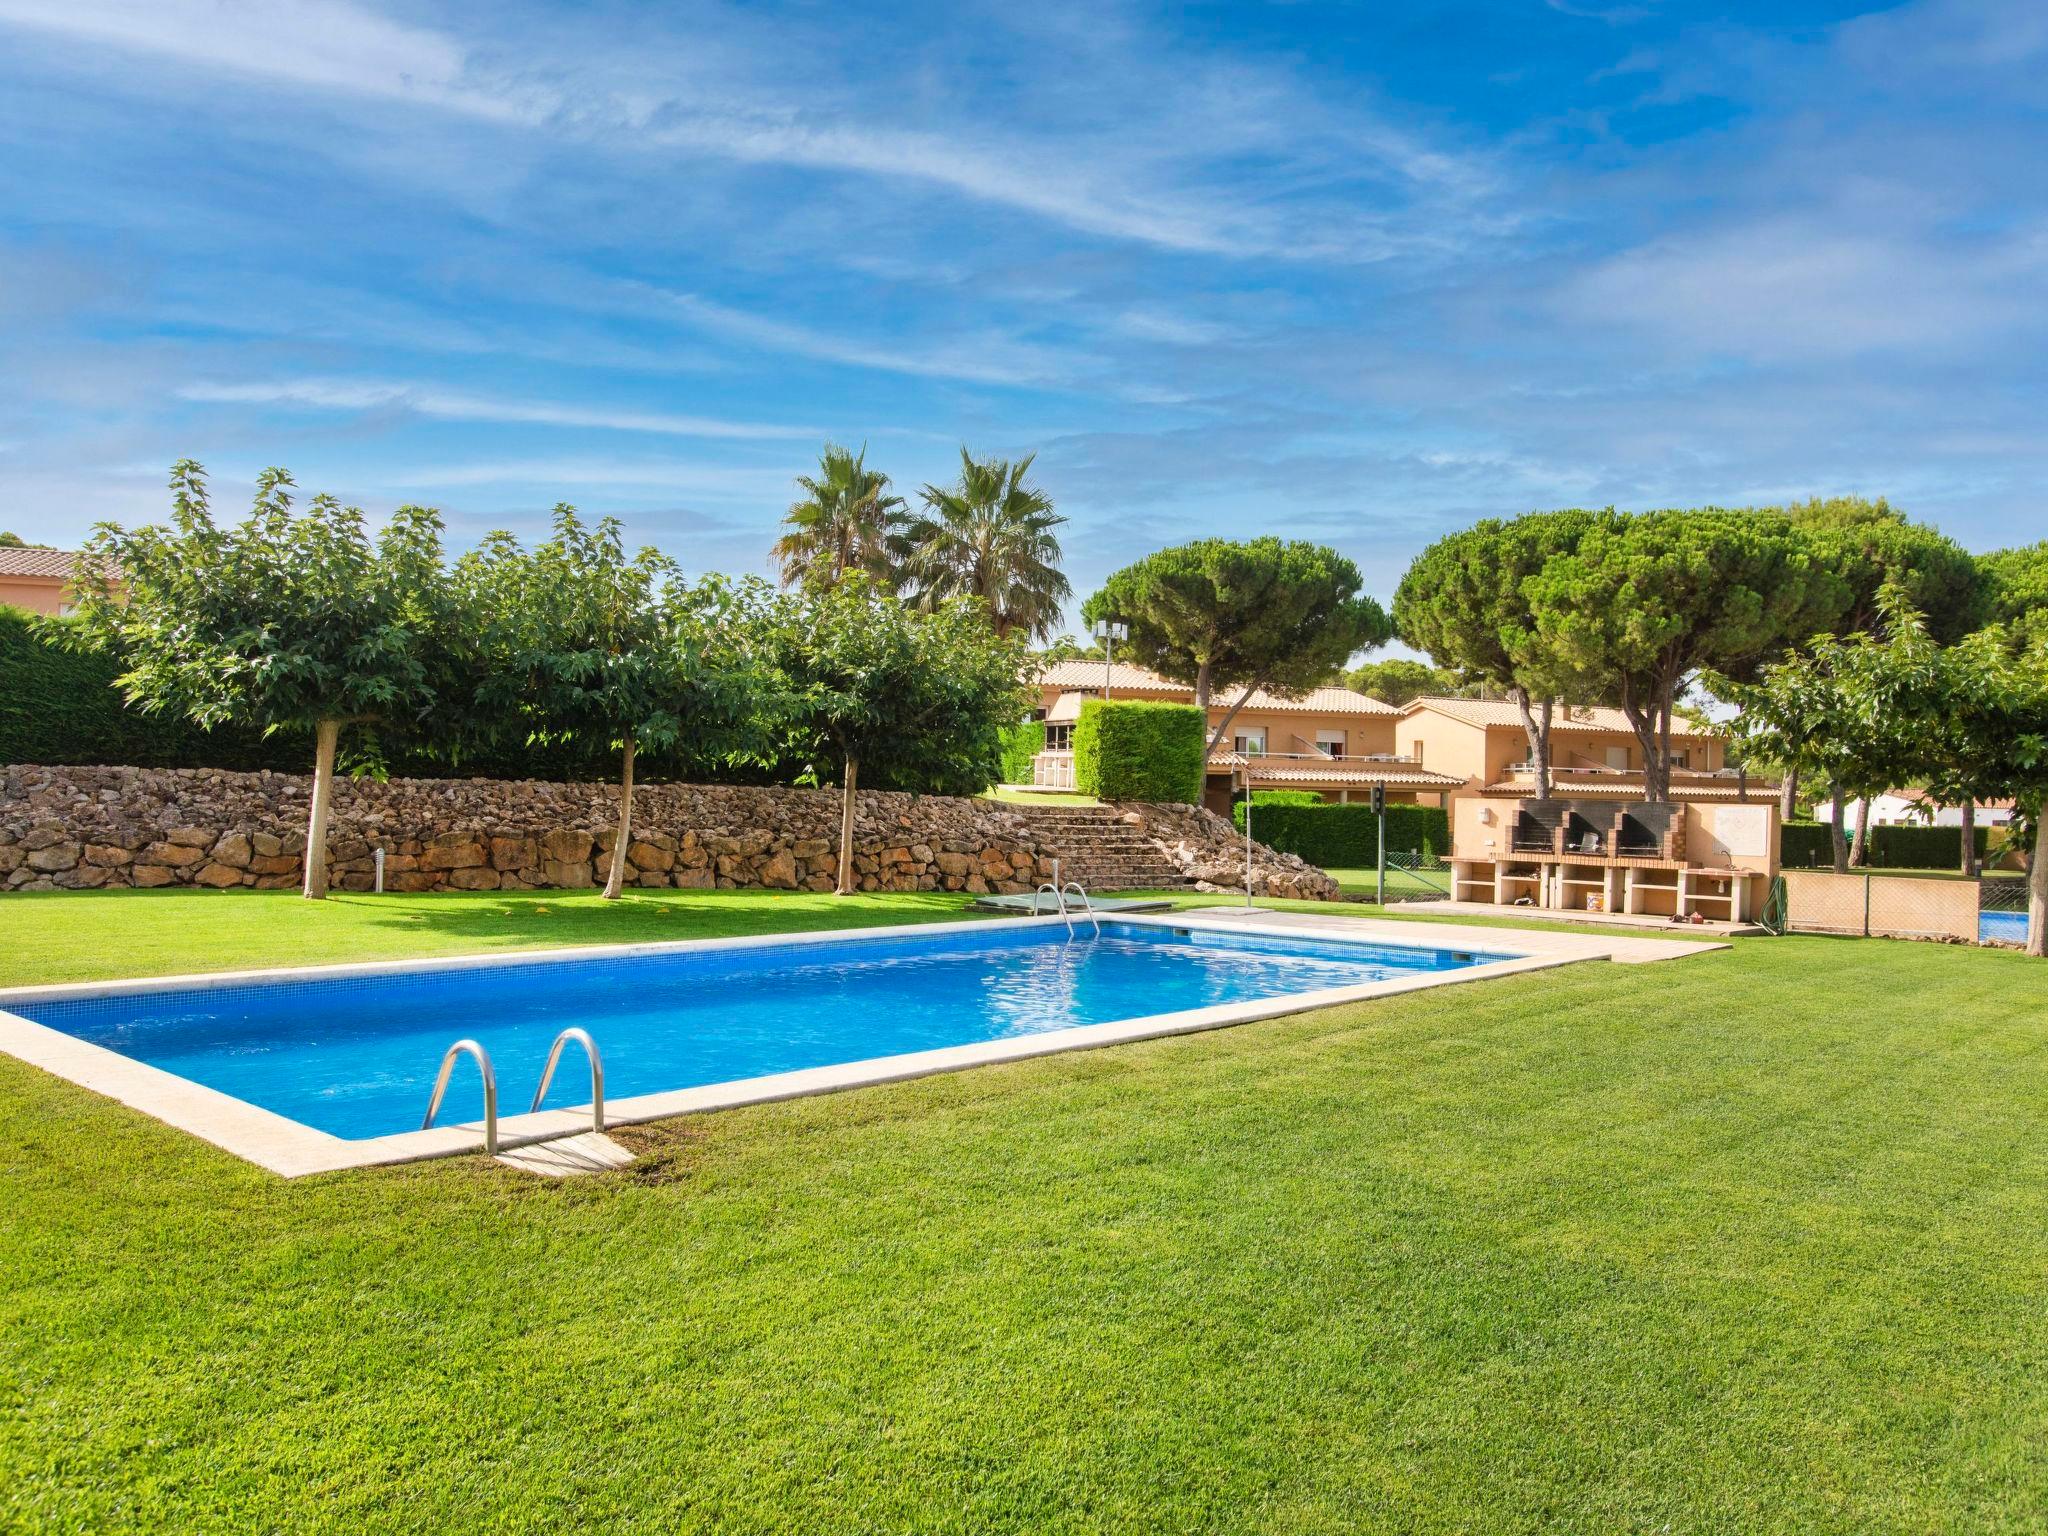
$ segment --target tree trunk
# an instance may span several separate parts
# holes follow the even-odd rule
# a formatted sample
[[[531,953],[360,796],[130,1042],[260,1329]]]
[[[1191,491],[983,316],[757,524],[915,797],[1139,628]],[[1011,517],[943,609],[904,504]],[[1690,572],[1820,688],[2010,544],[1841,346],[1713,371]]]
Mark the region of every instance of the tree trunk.
[[[2026,953],[2037,958],[2048,953],[2048,911],[2048,855],[2048,834],[2042,830],[2037,819],[2034,846],[2029,855],[2028,899],[2029,925]]]
[[[1831,841],[1834,873],[1845,874],[1849,872],[1849,851],[1846,833],[1846,799],[1844,786],[1837,780],[1832,787],[1833,818],[1831,824]]]
[[[1245,687],[1236,700],[1224,713],[1210,735],[1206,751],[1214,752],[1223,741],[1229,728],[1252,694],[1261,686],[1262,682],[1254,682]]]
[[[1856,826],[1850,857],[1852,868],[1867,868],[1869,823],[1872,795],[1864,792],[1859,798]]]
[[[328,888],[326,839],[340,723],[337,719],[316,722],[316,762],[304,860],[303,896],[310,900],[324,899]]]
[[[1198,663],[1197,672],[1194,688],[1194,704],[1204,711],[1205,720],[1210,703],[1212,688],[1210,663],[1205,659]]]
[[[1964,798],[1960,806],[1960,871],[1965,877],[1976,878],[1980,873],[1976,850],[1975,803],[1973,798]]]
[[[632,733],[627,733],[623,746],[619,821],[607,882],[602,893],[604,900],[616,900],[621,896],[627,864],[627,852],[631,834],[636,744]]]
[[[839,849],[834,895],[850,895],[855,889],[853,862],[854,833],[858,762],[857,755],[847,753],[843,773],[842,810]]]
[[[1537,799],[1549,799],[1551,791],[1550,735],[1555,701],[1545,699],[1539,710],[1533,706],[1527,689],[1517,685],[1508,689],[1509,698],[1517,707],[1529,742]]]
[[[1624,683],[1620,700],[1621,707],[1636,737],[1644,758],[1645,800],[1656,804],[1668,799],[1668,764],[1659,763],[1657,719],[1654,713],[1646,714],[1634,697],[1632,688]]]
[[[1792,820],[1796,811],[1799,776],[1796,766],[1786,768],[1781,781],[1779,810],[1781,824]]]

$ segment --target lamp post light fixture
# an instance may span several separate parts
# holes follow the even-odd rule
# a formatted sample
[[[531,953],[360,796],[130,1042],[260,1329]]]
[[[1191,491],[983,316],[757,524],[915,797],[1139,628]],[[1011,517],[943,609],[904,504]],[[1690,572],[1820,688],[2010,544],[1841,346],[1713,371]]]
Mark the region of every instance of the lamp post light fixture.
[[[1111,692],[1111,675],[1113,663],[1113,649],[1115,641],[1128,639],[1128,626],[1124,623],[1098,619],[1092,629],[1093,636],[1103,642],[1105,651],[1105,671],[1103,699],[1108,702]]]

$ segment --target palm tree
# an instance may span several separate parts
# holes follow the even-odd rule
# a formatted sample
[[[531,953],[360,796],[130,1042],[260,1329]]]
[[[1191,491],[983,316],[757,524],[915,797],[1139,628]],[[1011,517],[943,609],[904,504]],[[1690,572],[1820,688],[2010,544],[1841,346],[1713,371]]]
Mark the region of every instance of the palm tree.
[[[772,547],[783,585],[821,589],[835,586],[850,572],[865,572],[886,588],[895,587],[898,531],[906,518],[904,499],[887,493],[889,477],[865,467],[865,445],[859,455],[829,442],[822,452],[818,476],[797,476],[796,484],[807,495],[791,505],[785,517],[786,532]]]
[[[925,510],[909,519],[902,532],[907,586],[926,607],[960,595],[984,600],[998,636],[1020,631],[1036,639],[1049,638],[1073,589],[1059,568],[1061,550],[1054,529],[1064,523],[1046,492],[1023,483],[1035,455],[1013,463],[996,459],[977,462],[963,446],[961,480],[949,489],[926,484],[920,494]]]

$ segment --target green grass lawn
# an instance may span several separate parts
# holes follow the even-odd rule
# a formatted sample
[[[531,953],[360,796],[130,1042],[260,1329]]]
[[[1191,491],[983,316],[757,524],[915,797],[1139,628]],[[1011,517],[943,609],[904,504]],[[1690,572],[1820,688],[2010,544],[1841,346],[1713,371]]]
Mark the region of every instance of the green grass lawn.
[[[1037,791],[1015,786],[998,786],[986,792],[985,797],[1007,803],[1048,806],[1085,807],[1101,806],[1103,802],[1095,797],[1069,792]]]
[[[2048,1038],[2039,961],[1958,947],[1793,937],[1651,966],[1586,965],[1188,1036],[630,1130],[645,1159],[629,1172],[550,1185],[477,1157],[284,1182],[95,1095],[0,1057],[0,1528],[453,1531],[2034,1531],[2048,1501]],[[81,973],[114,928],[164,969],[554,940],[812,919],[809,903],[654,895],[611,913],[569,902],[423,898],[331,903],[140,895],[0,902],[0,948],[14,982]],[[946,915],[939,903],[877,897],[873,914]]]

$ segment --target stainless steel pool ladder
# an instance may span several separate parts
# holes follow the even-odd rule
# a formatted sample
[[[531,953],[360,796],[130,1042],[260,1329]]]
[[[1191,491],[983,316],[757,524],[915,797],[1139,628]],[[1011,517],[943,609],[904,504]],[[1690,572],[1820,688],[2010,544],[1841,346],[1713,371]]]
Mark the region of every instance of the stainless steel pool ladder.
[[[1074,922],[1068,907],[1065,892],[1071,888],[1078,896],[1081,908],[1093,925],[1095,934],[1098,938],[1101,932],[1099,918],[1094,912],[1084,889],[1078,881],[1067,881],[1064,887],[1049,882],[1038,886],[1033,897],[1033,916],[1039,915],[1039,898],[1048,893],[1054,897],[1057,912],[1065,921],[1071,938],[1075,932]]]
[[[1065,906],[1064,892],[1070,889],[1077,895],[1082,910],[1092,923],[1095,937],[1100,937],[1101,931],[1099,918],[1095,912],[1085,889],[1078,881],[1070,880],[1061,888],[1063,911]]]
[[[605,1130],[604,1107],[604,1077],[601,1055],[591,1035],[581,1027],[570,1027],[562,1030],[553,1040],[529,1113],[539,1110],[565,1046],[572,1041],[584,1047],[590,1066],[593,1115],[593,1129],[600,1134]]]
[[[480,1072],[484,1097],[485,1151],[495,1156],[498,1144],[497,1095],[494,1070],[488,1052],[474,1039],[462,1038],[453,1043],[444,1054],[421,1129],[430,1129],[443,1100],[457,1056],[466,1054],[476,1061]]]

